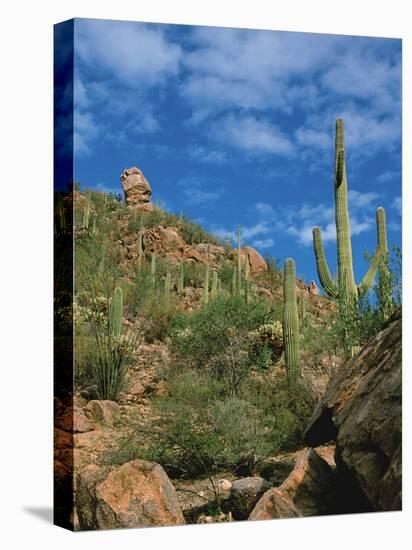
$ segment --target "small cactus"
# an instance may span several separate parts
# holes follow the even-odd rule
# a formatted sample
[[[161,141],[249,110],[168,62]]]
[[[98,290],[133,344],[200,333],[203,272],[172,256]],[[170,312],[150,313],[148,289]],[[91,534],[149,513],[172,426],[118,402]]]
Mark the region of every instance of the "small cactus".
[[[167,272],[165,280],[164,292],[165,302],[166,306],[168,307],[170,303],[171,283],[171,273],[169,272]]]
[[[179,268],[178,285],[177,289],[179,294],[183,294],[184,288],[184,267],[183,262],[180,262]]]
[[[295,263],[293,259],[289,258],[285,261],[284,270],[284,294],[283,317],[283,336],[285,352],[285,361],[289,391],[292,395],[296,389],[300,375],[300,371],[299,324],[296,295],[296,286]]]
[[[123,295],[121,287],[115,287],[114,291],[111,308],[110,324],[111,332],[112,336],[119,338],[121,334],[122,329],[123,311]]]
[[[208,303],[209,299],[209,267],[210,266],[206,265],[205,270],[204,286],[203,293],[203,304],[205,305]]]
[[[83,213],[83,221],[82,225],[84,229],[88,229],[89,227],[90,214],[91,204],[91,191],[89,191],[86,198],[86,202]]]
[[[218,293],[218,273],[215,271],[213,271],[212,276],[211,294],[211,298],[212,300],[216,298]]]
[[[152,288],[156,287],[155,286],[156,268],[156,254],[154,253],[152,253],[151,258],[151,270],[150,268],[151,278]]]
[[[143,236],[141,230],[138,235],[137,242],[137,255],[138,253],[137,262],[137,267],[139,274],[140,272],[142,267],[143,247],[143,242],[142,244]]]

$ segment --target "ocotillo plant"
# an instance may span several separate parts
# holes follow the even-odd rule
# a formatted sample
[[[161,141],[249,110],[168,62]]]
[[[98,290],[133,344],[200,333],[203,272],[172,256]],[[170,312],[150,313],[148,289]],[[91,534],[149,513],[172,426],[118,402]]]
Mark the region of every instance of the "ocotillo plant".
[[[156,268],[156,254],[153,252],[151,256],[151,278],[152,288],[156,287],[155,286]]]
[[[216,298],[218,293],[218,273],[215,271],[213,271],[212,276],[211,294],[211,298],[212,300]]]
[[[208,303],[209,299],[209,267],[210,266],[206,265],[205,270],[204,286],[203,293],[203,304],[205,305]]]
[[[331,276],[326,260],[319,227],[313,228],[313,241],[318,274],[322,286],[330,297],[356,302],[358,298],[367,292],[373,283],[380,262],[380,245],[379,241],[367,273],[357,286],[355,282],[352,259],[348,205],[348,195],[344,143],[344,126],[342,118],[336,120],[335,153],[334,186],[335,196],[335,215],[337,239],[338,271],[338,284],[336,285]],[[378,217],[378,233],[383,230]]]
[[[184,267],[183,262],[180,262],[179,268],[178,285],[177,289],[179,294],[182,294],[184,289]]]
[[[289,391],[292,395],[296,389],[300,373],[299,325],[296,295],[296,287],[295,264],[293,259],[289,258],[285,261],[284,270],[284,294],[283,317],[283,335],[285,354],[285,361]]]
[[[111,306],[109,326],[112,336],[116,337],[120,337],[122,328],[123,312],[123,295],[121,287],[115,287]]]

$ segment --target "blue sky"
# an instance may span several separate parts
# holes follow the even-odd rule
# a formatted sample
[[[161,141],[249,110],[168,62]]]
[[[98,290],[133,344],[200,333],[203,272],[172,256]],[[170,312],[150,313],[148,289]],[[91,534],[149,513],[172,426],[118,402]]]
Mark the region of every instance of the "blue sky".
[[[401,245],[401,40],[392,39],[237,29],[75,19],[74,135],[76,180],[84,187],[121,193],[120,174],[124,169],[135,165],[142,169],[153,190],[153,200],[159,200],[168,211],[182,212],[222,238],[232,238],[240,222],[244,242],[283,261],[288,255],[296,259],[298,275],[317,280],[312,248],[311,228],[318,224],[321,228],[332,273],[336,264],[333,185],[334,132],[335,118],[343,117],[346,129],[346,153],[355,273],[359,281],[367,266],[363,256],[364,250],[373,251],[376,243],[375,209],[384,205],[387,214],[389,243]]]

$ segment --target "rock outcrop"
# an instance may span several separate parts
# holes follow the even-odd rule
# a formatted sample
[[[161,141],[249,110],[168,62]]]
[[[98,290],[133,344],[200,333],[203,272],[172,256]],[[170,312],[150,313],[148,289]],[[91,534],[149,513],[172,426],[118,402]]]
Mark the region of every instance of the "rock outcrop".
[[[262,478],[258,477],[248,477],[234,481],[231,488],[231,498],[232,510],[234,518],[239,520],[247,518],[263,493],[271,486],[268,482]]]
[[[333,471],[327,462],[312,448],[308,448],[301,452],[292,471],[286,479],[279,487],[270,489],[262,496],[250,514],[249,519],[265,519],[301,516],[315,516],[333,513],[335,506],[335,480]]]
[[[246,246],[240,249],[241,260],[242,264],[247,258],[251,274],[255,274],[263,272],[267,270],[267,265],[264,259],[257,250],[250,246]],[[232,258],[237,261],[238,251],[237,249],[234,249],[232,253]]]
[[[306,432],[306,441],[313,446],[336,439],[336,449],[335,458],[342,489],[350,487],[351,491],[346,496],[346,507],[343,511],[359,511],[354,509],[357,503],[361,511],[373,510],[377,511],[392,510],[400,510],[402,506],[401,493],[401,390],[402,320],[399,310],[387,324],[386,328],[376,335],[357,355],[342,366],[329,384],[323,397],[314,412]]]
[[[136,167],[132,167],[124,170],[120,177],[121,182],[125,196],[126,205],[127,204],[145,211],[150,211],[154,209],[151,200],[152,190],[142,171]]]
[[[267,491],[258,502],[248,518],[250,520],[263,520],[279,518],[283,518],[300,517],[301,515],[299,511],[290,499],[278,488],[272,488]]]
[[[185,523],[182,513],[178,503],[174,487],[160,465],[140,460],[136,460],[124,464],[119,467],[105,469],[93,464],[86,466],[77,476],[76,506],[80,529],[84,530],[177,525]]]

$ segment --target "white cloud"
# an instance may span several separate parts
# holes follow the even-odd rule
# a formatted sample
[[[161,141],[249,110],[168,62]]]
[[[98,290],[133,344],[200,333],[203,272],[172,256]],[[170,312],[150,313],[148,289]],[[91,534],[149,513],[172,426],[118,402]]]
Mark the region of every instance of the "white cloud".
[[[401,172],[396,170],[387,170],[378,176],[376,181],[379,183],[386,183],[391,182],[395,180],[397,180],[401,178]]]
[[[266,238],[268,239],[260,240],[256,240],[252,242],[252,246],[259,249],[263,249],[272,247],[274,244],[274,240],[271,238]]]
[[[212,186],[210,181],[208,180],[207,184],[197,177],[186,177],[178,182],[178,186],[183,188],[183,195],[186,204],[199,205],[206,203],[212,202],[220,198],[223,192],[223,187],[216,188],[216,181]]]
[[[76,50],[82,61],[89,65],[93,65],[97,69],[102,69],[109,72],[110,77],[119,79],[133,88],[141,88],[164,83],[168,77],[176,76],[179,71],[182,54],[181,47],[168,39],[165,32],[165,28],[160,26],[149,26],[142,23],[81,19],[75,21],[75,30]]]
[[[201,162],[209,163],[214,164],[224,164],[227,160],[227,156],[226,152],[222,151],[214,150],[210,150],[202,146],[193,146],[188,149],[188,154],[191,159]]]
[[[362,192],[355,190],[348,190],[348,198],[349,208],[352,210],[357,210],[365,208],[371,208],[381,196],[381,195],[375,192]]]
[[[213,124],[211,132],[219,141],[250,153],[258,153],[274,154],[288,156],[293,155],[294,151],[294,145],[290,140],[280,129],[264,120],[260,120],[252,116],[237,116],[230,114],[221,119],[217,123]]]
[[[400,217],[402,214],[402,198],[400,195],[393,200],[392,207],[396,210]]]

